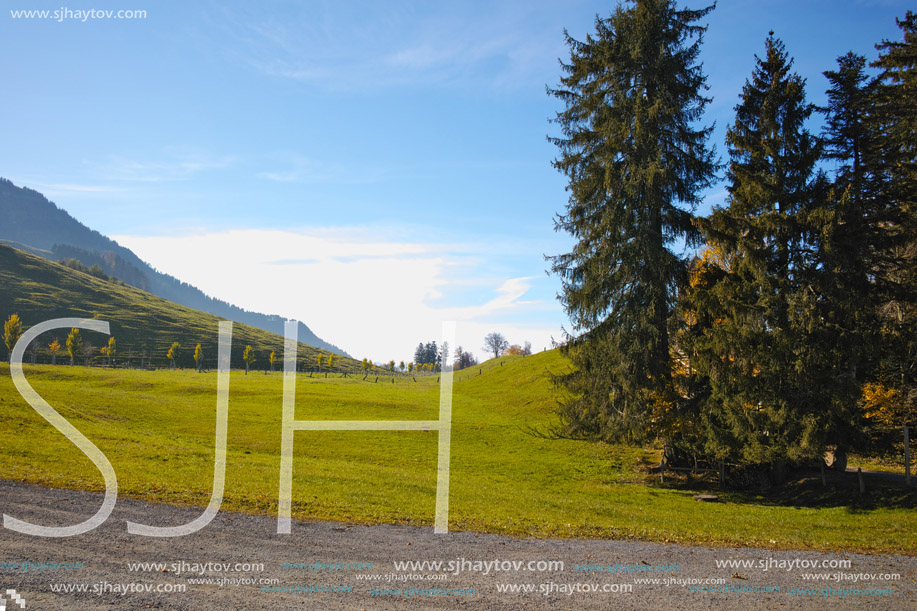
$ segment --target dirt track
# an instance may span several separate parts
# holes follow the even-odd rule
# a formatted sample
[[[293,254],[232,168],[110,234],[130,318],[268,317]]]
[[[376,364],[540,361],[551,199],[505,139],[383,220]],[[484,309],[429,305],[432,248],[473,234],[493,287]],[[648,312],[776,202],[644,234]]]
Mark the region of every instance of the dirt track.
[[[6,530],[0,536],[0,563],[32,563],[40,568],[0,568],[0,592],[12,588],[27,601],[27,609],[401,609],[861,609],[917,609],[917,557],[695,547],[626,541],[584,541],[516,539],[470,533],[433,534],[432,529],[385,525],[368,527],[326,523],[296,523],[291,535],[277,535],[274,518],[222,513],[208,527],[190,536],[163,540],[127,534],[125,519],[156,525],[176,525],[192,520],[199,511],[119,498],[117,507],[106,523],[96,530],[78,537],[52,539],[23,535]],[[76,524],[97,511],[102,495],[0,481],[0,511],[13,517],[46,525]],[[401,581],[430,571],[395,570],[394,561],[459,560],[472,561],[564,561],[564,569],[476,571],[473,565],[443,581]],[[716,568],[716,559],[773,562],[851,559],[850,569]],[[634,579],[681,580],[723,578],[726,586],[746,591],[692,592],[685,585],[635,584]],[[900,574],[897,581],[840,582],[804,581],[803,573]],[[186,592],[118,592],[128,584],[187,586]],[[300,593],[262,591],[276,586],[349,588],[353,591]],[[264,563],[263,571],[214,567],[194,567],[194,563]],[[617,573],[576,571],[574,564],[627,565]],[[498,592],[502,584],[534,584],[536,592],[527,594]],[[52,593],[51,584],[86,584],[84,593]],[[565,592],[570,587],[591,588],[593,584],[613,590],[632,585],[631,592]],[[167,570],[129,570],[128,562],[163,562]],[[411,596],[373,593],[376,588],[416,588]],[[325,563],[325,567],[284,569],[282,563]],[[460,596],[431,592],[437,590],[474,589],[474,595]],[[868,588],[891,588],[891,596],[862,595]],[[186,581],[201,576],[225,582],[202,585]],[[801,596],[788,594],[790,588],[807,588],[819,591]],[[331,564],[372,563],[372,568],[335,567]],[[82,568],[48,566],[40,563],[82,563]],[[380,582],[358,579],[360,575],[382,575]],[[659,565],[678,565],[676,570],[650,571]],[[761,587],[781,588],[772,592],[751,591]],[[245,581],[276,580],[272,586]],[[546,595],[537,591],[542,587],[556,590]],[[18,608],[9,600],[7,609]]]

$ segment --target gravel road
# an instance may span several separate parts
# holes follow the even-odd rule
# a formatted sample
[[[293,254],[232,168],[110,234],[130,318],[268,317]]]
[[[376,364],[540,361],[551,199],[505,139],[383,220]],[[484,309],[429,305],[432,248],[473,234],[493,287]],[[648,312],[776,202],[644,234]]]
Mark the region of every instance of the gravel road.
[[[13,588],[30,609],[172,609],[217,610],[240,609],[664,609],[820,609],[917,609],[917,556],[837,554],[740,548],[714,548],[628,541],[519,539],[463,532],[435,535],[431,529],[388,525],[366,527],[327,522],[294,522],[291,535],[276,535],[276,521],[272,517],[222,513],[205,529],[185,537],[165,539],[128,535],[124,520],[164,526],[182,524],[195,518],[200,511],[120,498],[114,513],[101,527],[84,535],[59,539],[35,537],[4,530],[0,536],[0,594]],[[100,494],[46,488],[0,480],[0,512],[43,525],[75,524],[93,514],[102,502]],[[424,569],[395,568],[395,561],[440,561],[457,564],[445,579],[429,580],[424,576],[446,572]],[[722,578],[723,583],[709,586],[730,591],[696,592],[685,583]],[[802,578],[807,572],[846,576],[842,581],[813,581]],[[717,567],[717,561],[753,561],[753,567]],[[852,580],[863,575],[899,575],[897,580]],[[502,587],[533,585],[535,592],[505,592]],[[576,565],[593,565],[607,570],[586,572]],[[849,559],[850,567],[836,568],[827,565]],[[801,563],[827,563],[824,568],[804,568]],[[6,609],[19,608],[8,592]],[[810,589],[810,593],[792,594],[791,589]],[[164,563],[138,568],[132,563]],[[635,583],[647,579],[659,579],[658,583]],[[62,588],[87,591],[53,592]]]

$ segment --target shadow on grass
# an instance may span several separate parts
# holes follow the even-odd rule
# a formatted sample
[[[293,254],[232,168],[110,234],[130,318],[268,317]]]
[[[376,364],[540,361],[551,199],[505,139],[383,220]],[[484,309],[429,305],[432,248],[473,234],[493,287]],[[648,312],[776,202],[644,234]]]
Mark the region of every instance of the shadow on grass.
[[[670,475],[667,471],[665,483],[661,483],[657,477],[652,487],[683,491],[692,494],[713,494],[718,496],[721,502],[754,505],[812,508],[845,507],[851,514],[879,509],[917,509],[917,487],[907,488],[904,484],[879,475],[863,473],[865,492],[860,494],[858,474],[851,472],[839,473],[826,471],[824,486],[819,470],[798,470],[789,473],[783,484],[756,490],[740,491],[721,488],[717,479],[713,476],[703,477],[686,474]]]

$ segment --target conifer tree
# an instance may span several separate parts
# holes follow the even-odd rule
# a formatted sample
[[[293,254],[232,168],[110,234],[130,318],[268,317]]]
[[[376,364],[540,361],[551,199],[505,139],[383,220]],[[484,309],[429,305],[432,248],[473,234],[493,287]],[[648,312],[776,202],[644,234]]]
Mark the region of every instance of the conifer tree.
[[[684,240],[691,242],[698,236],[692,216],[702,190],[710,185],[715,172],[714,153],[706,144],[712,128],[697,125],[709,100],[704,95],[706,78],[697,59],[705,27],[696,24],[714,8],[679,9],[673,0],[634,0],[618,7],[608,19],[596,18],[594,33],[581,42],[565,33],[571,55],[559,88],[548,91],[566,106],[555,118],[563,137],[549,138],[560,150],[553,166],[569,178],[567,212],[557,217],[554,228],[567,232],[577,240],[571,252],[548,258],[553,272],[562,278],[562,301],[574,327],[564,350],[576,368],[556,380],[569,392],[561,408],[565,435],[639,441],[656,436],[652,414],[659,406],[679,399],[672,386],[670,326],[678,287],[686,275],[686,260],[672,250]]]
[[[917,15],[908,10],[904,19],[896,20],[904,38],[898,41],[885,40],[877,46],[881,57],[871,65],[882,70],[877,87],[875,115],[884,174],[879,197],[891,208],[893,218],[885,222],[891,244],[887,250],[887,259],[877,276],[887,284],[888,294],[880,309],[882,323],[882,347],[880,377],[882,383],[895,390],[899,400],[896,409],[899,424],[913,424],[917,416],[917,105],[914,101],[917,97]]]
[[[865,72],[865,57],[849,53],[837,59],[837,69],[823,72],[829,83],[822,136],[825,158],[834,161],[833,178],[825,197],[812,208],[807,220],[818,234],[818,273],[811,289],[818,295],[817,314],[826,331],[821,336],[825,367],[833,366],[832,380],[823,392],[835,399],[827,439],[833,446],[838,465],[843,465],[847,447],[862,443],[863,422],[859,405],[864,380],[874,363],[879,340],[877,314],[881,296],[886,292],[876,278],[890,244],[887,230],[891,209],[879,194],[884,172],[879,154],[877,125],[873,118],[875,99],[875,84]]]
[[[824,391],[834,382],[832,364],[825,361],[830,348],[829,331],[820,321],[817,295],[820,236],[808,217],[822,205],[823,181],[814,169],[820,154],[818,141],[804,126],[814,109],[805,99],[804,80],[795,73],[782,43],[771,34],[766,41],[765,56],[756,59],[755,70],[743,88],[734,123],[726,132],[729,154],[727,207],[716,209],[702,224],[708,243],[720,254],[717,261],[701,263],[686,295],[696,314],[693,331],[683,339],[692,367],[707,377],[709,397],[701,417],[705,426],[706,450],[717,457],[779,465],[785,460],[821,454],[827,442],[833,416],[840,411],[834,394]]]

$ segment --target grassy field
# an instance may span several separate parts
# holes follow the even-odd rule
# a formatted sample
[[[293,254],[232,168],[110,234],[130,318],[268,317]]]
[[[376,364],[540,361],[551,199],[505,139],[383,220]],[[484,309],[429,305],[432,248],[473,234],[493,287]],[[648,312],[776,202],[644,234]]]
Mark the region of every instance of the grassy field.
[[[914,554],[917,549],[917,518],[911,493],[886,491],[870,502],[828,500],[828,507],[808,507],[789,500],[722,492],[718,504],[692,501],[698,487],[662,487],[646,470],[659,456],[647,450],[533,436],[529,430],[551,426],[554,401],[546,373],[565,367],[561,357],[554,351],[524,358],[510,357],[457,373],[455,382],[451,474],[450,529],[539,537],[632,538],[673,542]],[[115,466],[121,494],[161,502],[204,506],[209,498],[212,473],[216,373],[137,371],[39,365],[25,368],[30,382],[42,396],[101,448]],[[432,525],[435,499],[436,432],[324,432],[303,431],[295,434],[293,518]],[[282,375],[231,373],[227,481],[223,509],[276,515],[280,443]],[[0,477],[62,487],[101,490],[103,480],[90,461],[33,411],[16,392],[5,364],[0,370]],[[301,376],[297,379],[297,419],[437,419],[439,389],[436,377],[379,381]]]

